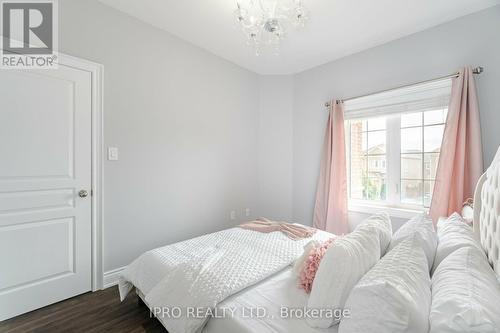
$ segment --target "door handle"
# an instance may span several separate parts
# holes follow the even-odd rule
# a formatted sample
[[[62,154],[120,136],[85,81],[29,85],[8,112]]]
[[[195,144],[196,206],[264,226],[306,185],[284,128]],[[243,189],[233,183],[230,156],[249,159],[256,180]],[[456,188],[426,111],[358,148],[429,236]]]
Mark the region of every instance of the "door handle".
[[[78,193],[79,197],[84,198],[88,196],[88,192],[85,190],[80,190]]]

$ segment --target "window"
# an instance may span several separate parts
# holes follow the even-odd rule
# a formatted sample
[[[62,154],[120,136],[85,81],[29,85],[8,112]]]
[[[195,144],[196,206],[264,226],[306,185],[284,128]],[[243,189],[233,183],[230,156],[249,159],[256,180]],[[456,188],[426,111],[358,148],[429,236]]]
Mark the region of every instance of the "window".
[[[451,86],[451,82],[406,88],[392,92],[387,96],[373,95],[346,106],[346,139],[348,163],[348,182],[350,203],[388,206],[400,208],[425,210],[430,206],[447,113],[447,106]]]
[[[447,109],[442,109],[402,115],[401,118],[401,202],[426,207],[430,206],[439,157],[440,150],[447,113]]]
[[[350,157],[351,165],[350,169],[351,179],[350,193],[351,198],[357,199],[377,201],[382,201],[386,200],[386,169],[385,165],[386,157],[386,118],[374,118],[372,119],[354,120],[350,122],[351,140]]]

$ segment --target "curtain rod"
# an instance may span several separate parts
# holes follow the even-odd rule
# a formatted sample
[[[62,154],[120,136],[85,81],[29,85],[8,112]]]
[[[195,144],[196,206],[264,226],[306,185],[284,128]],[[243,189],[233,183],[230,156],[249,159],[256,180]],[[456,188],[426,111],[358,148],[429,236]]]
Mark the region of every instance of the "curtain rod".
[[[381,93],[392,91],[394,90],[412,86],[414,85],[428,83],[445,79],[458,77],[459,73],[458,72],[456,73],[436,78],[422,81],[414,83],[404,85],[393,88],[383,90],[372,93],[357,96],[344,99],[340,100],[340,101],[344,102],[376,94]],[[473,69],[473,74],[480,74],[484,71],[483,67],[480,66]],[[330,102],[326,102],[324,107],[330,107]]]

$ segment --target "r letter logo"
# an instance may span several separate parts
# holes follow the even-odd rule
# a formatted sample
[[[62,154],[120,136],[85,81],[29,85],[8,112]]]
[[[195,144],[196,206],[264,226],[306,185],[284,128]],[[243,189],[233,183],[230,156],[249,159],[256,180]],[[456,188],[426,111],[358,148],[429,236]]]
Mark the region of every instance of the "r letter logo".
[[[57,2],[53,0],[23,2],[14,0],[1,0],[2,35],[1,56],[2,54],[1,68],[29,69],[30,68],[57,68]]]

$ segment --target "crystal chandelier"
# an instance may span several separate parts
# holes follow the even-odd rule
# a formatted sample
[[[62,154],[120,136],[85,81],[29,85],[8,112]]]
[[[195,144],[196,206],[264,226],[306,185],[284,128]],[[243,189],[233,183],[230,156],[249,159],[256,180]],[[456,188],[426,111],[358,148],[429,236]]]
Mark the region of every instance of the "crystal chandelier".
[[[290,29],[303,27],[308,18],[308,13],[301,0],[238,0],[235,15],[238,22],[248,39],[247,43],[255,48],[256,55],[259,55],[263,47],[269,46],[273,48],[275,53],[279,54],[279,47],[280,43]]]

